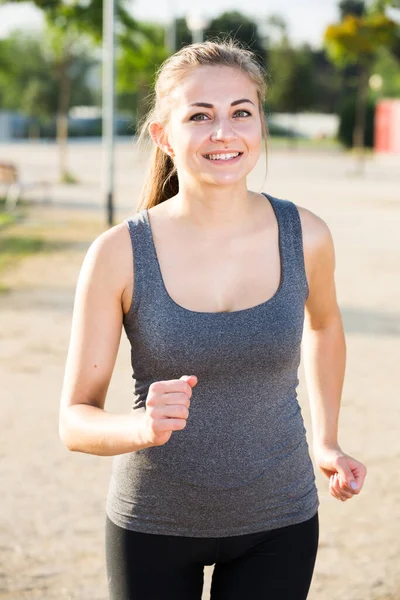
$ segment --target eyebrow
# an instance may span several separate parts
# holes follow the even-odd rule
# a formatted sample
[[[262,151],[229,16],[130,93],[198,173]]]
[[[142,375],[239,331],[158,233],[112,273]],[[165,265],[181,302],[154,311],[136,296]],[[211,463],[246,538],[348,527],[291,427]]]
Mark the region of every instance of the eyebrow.
[[[214,105],[204,102],[196,102],[189,105],[190,107],[193,106],[208,108],[212,109],[213,107],[214,109]],[[231,106],[235,106],[244,103],[251,103],[254,107],[254,103],[250,100],[245,98],[237,100],[236,100],[231,103]]]

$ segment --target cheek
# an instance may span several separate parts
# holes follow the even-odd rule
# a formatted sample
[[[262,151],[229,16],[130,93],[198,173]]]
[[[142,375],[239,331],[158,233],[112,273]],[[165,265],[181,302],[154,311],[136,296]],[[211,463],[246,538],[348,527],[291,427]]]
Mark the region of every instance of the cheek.
[[[248,132],[248,136],[249,144],[250,144],[255,147],[261,147],[262,145],[263,138],[262,137],[262,133],[261,124],[257,123],[255,123],[250,126],[249,127]]]
[[[177,160],[182,164],[186,164],[191,162],[197,153],[201,152],[201,148],[204,148],[204,129],[202,130],[200,128],[189,131],[182,129],[177,137],[176,152]]]

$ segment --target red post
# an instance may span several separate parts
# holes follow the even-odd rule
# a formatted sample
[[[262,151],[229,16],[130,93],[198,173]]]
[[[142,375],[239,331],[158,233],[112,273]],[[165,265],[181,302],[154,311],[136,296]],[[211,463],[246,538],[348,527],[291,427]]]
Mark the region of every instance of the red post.
[[[374,146],[375,152],[382,153],[400,154],[400,99],[385,99],[378,102],[376,107],[375,124],[375,141]]]

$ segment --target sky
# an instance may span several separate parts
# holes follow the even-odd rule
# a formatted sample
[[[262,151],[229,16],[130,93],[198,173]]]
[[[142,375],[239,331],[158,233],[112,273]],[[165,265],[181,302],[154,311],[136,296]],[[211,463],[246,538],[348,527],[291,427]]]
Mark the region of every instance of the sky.
[[[244,0],[203,0],[201,14],[206,18],[212,18],[225,11],[232,10],[237,10],[255,19],[260,25],[270,14],[279,14],[283,16],[288,24],[290,38],[295,45],[306,41],[315,47],[321,47],[324,30],[329,23],[335,22],[338,18],[338,0]],[[191,12],[190,7],[192,0],[132,0],[132,13],[139,20],[149,20],[167,22],[173,13],[179,17]],[[16,4],[11,2],[0,7],[0,38],[7,36],[10,31],[15,28],[39,28],[42,22],[41,13],[29,3]]]

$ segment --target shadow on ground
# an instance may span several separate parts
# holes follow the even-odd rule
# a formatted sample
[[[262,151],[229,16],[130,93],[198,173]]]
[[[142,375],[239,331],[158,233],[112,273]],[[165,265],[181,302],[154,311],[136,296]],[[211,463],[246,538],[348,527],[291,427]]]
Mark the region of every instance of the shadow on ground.
[[[370,335],[372,334],[382,336],[400,336],[400,313],[383,312],[358,309],[348,309],[344,306],[341,311],[344,327],[346,333],[358,333]]]

